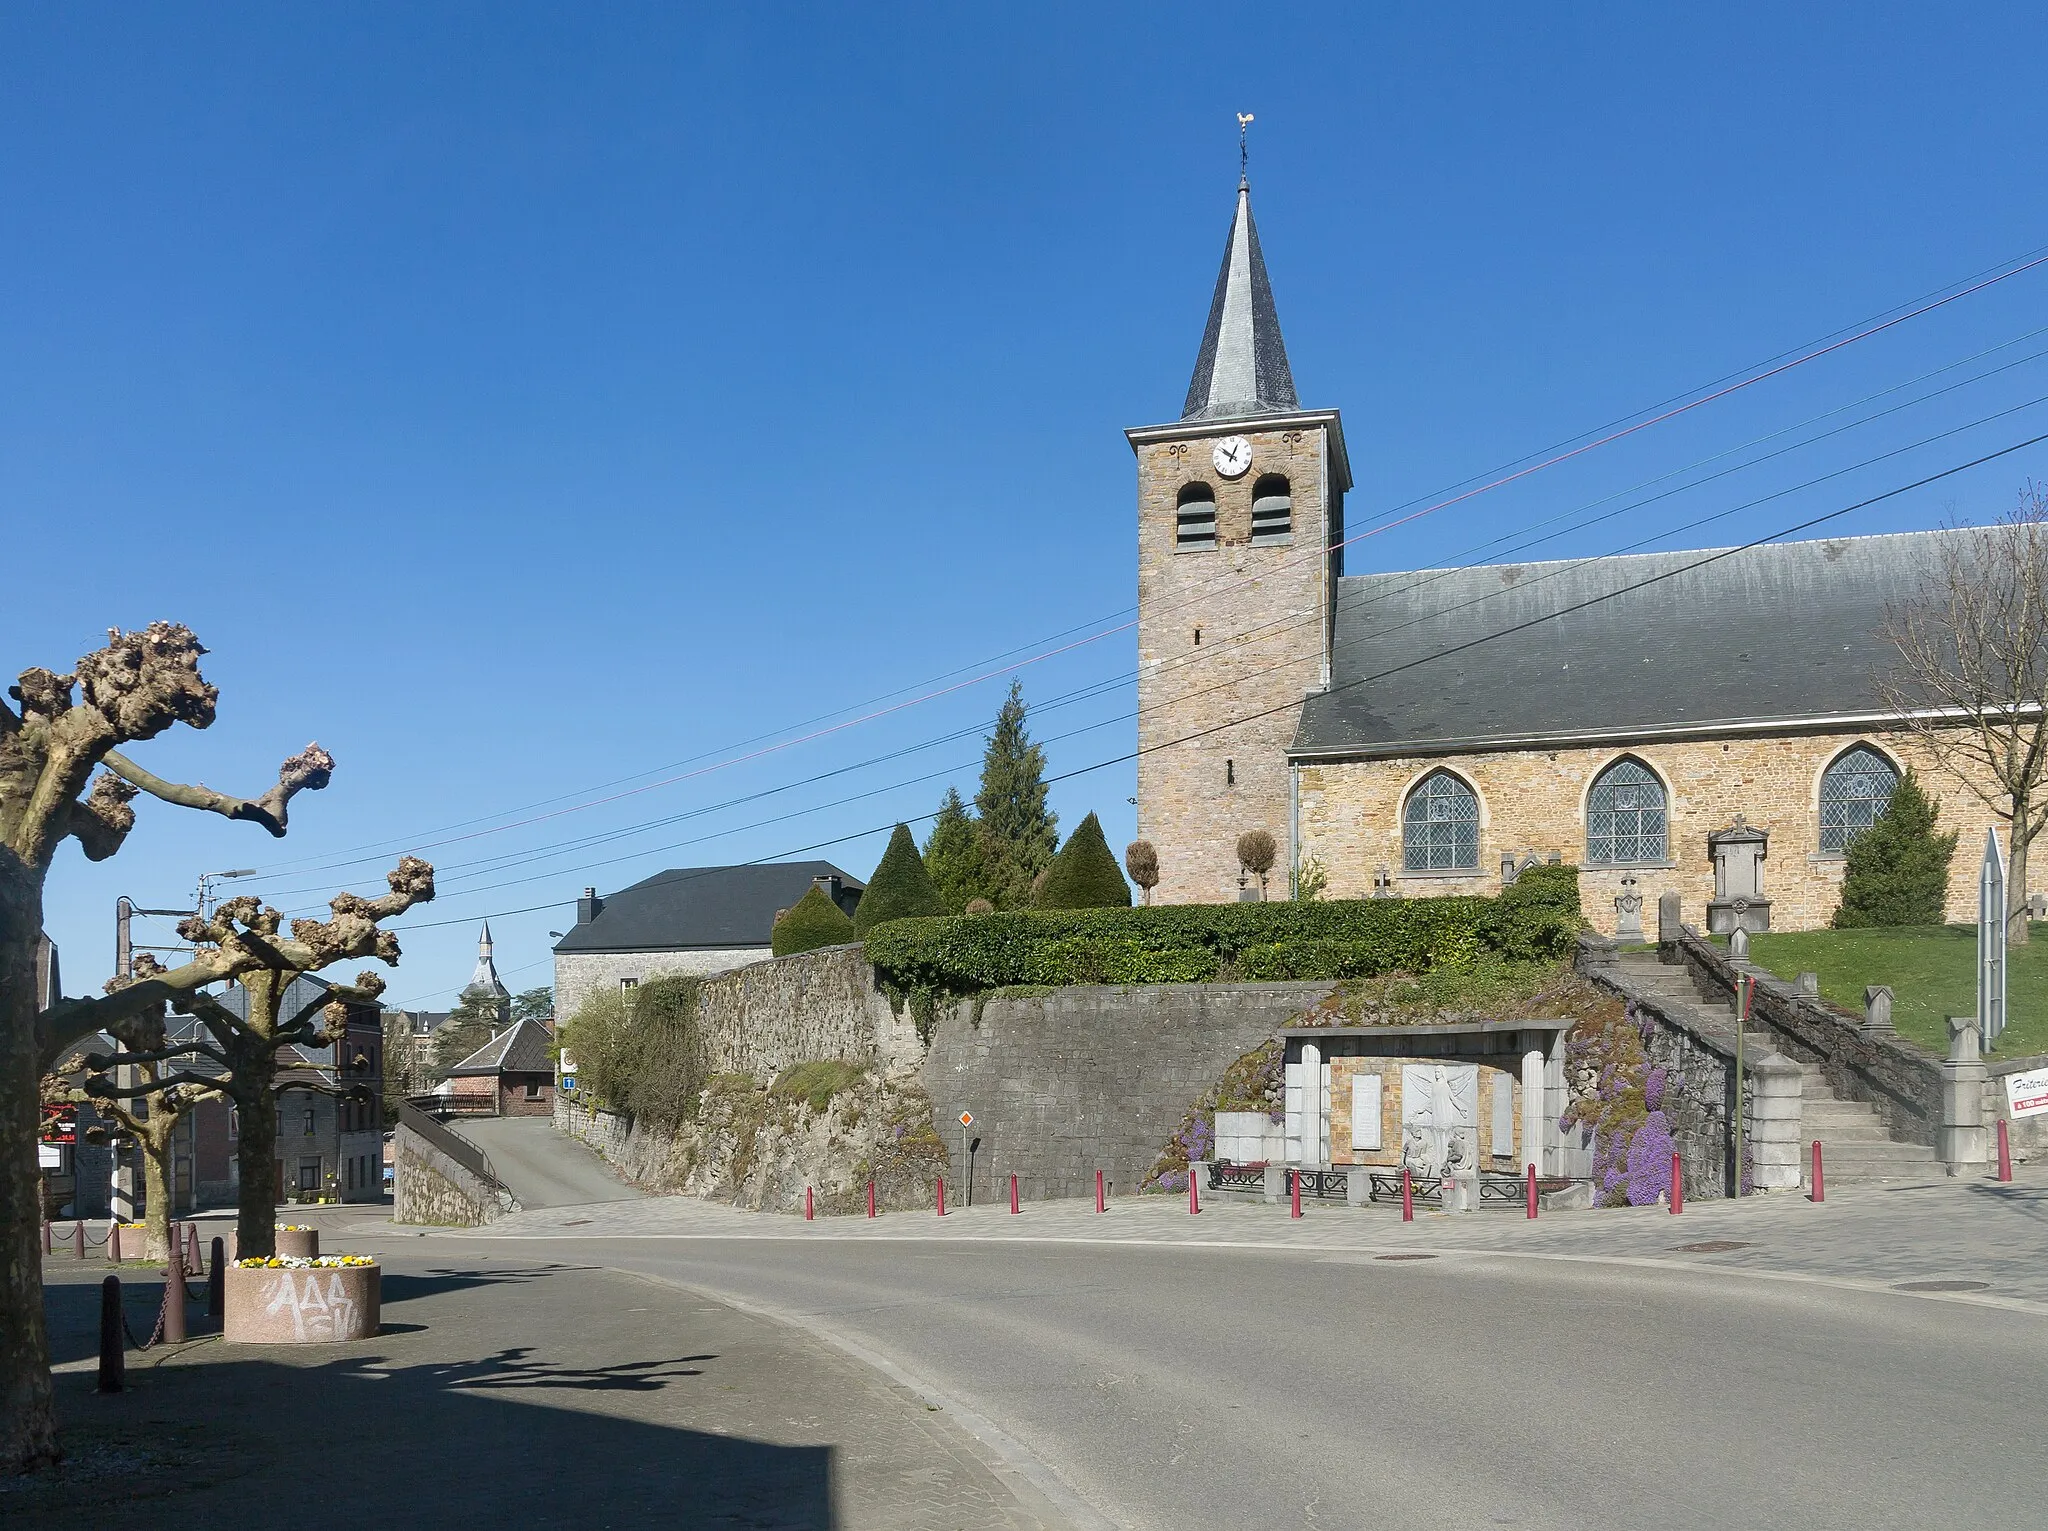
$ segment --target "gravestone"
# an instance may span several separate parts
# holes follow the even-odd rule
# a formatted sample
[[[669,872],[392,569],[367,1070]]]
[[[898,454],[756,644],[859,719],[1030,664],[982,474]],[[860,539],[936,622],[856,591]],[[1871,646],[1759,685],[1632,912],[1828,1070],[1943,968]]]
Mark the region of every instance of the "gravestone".
[[[1714,866],[1715,892],[1707,907],[1708,934],[1731,935],[1738,930],[1754,932],[1769,931],[1770,902],[1763,891],[1762,864],[1768,853],[1769,831],[1749,826],[1739,814],[1730,827],[1708,835],[1708,850]]]
[[[1644,899],[1638,889],[1637,879],[1632,875],[1624,875],[1621,880],[1621,893],[1615,898],[1616,922],[1616,939],[1641,942],[1644,938],[1641,916]]]

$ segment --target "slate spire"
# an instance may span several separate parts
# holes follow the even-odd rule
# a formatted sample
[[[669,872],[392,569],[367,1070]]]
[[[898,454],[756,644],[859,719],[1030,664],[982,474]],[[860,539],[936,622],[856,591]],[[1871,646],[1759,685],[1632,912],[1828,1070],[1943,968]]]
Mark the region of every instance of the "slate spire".
[[[510,994],[496,972],[493,957],[493,943],[486,920],[480,933],[478,962],[464,993],[481,990],[494,996],[499,1003],[501,1018],[509,1011]]]
[[[1221,420],[1298,410],[1299,405],[1250,206],[1248,180],[1241,175],[1234,218],[1201,347],[1182,417],[1184,421]]]

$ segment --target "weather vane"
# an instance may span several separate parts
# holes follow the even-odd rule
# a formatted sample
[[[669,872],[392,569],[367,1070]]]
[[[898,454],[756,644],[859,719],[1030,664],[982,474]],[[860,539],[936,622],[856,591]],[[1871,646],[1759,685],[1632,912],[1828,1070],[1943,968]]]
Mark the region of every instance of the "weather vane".
[[[1253,114],[1240,112],[1237,116],[1240,132],[1240,157],[1241,181],[1248,181],[1248,155],[1247,132],[1249,126],[1255,119]]]

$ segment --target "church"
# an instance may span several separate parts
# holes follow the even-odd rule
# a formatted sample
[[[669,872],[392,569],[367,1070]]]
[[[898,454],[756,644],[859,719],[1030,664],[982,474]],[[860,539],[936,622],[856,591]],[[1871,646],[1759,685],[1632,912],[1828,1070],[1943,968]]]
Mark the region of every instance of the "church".
[[[1895,658],[1880,629],[1887,606],[1910,600],[1949,532],[1933,531],[1571,560],[1352,575],[1345,572],[1345,498],[1353,481],[1340,412],[1299,404],[1245,182],[1243,178],[1184,410],[1177,421],[1127,430],[1138,477],[1139,689],[1138,834],[1159,852],[1158,902],[1219,902],[1255,895],[1235,857],[1239,834],[1264,828],[1281,848],[1272,896],[1286,896],[1305,864],[1321,867],[1328,897],[1493,894],[1533,859],[1579,865],[1584,916],[1609,935],[1654,918],[1660,894],[1677,891],[1687,924],[1800,930],[1827,924],[1838,903],[1847,843],[1881,811],[1910,765],[1962,835],[1949,880],[1948,918],[1975,919],[1977,854],[1993,818],[1887,712],[1876,683]],[[1718,888],[1711,839],[1743,861],[1749,885]]]

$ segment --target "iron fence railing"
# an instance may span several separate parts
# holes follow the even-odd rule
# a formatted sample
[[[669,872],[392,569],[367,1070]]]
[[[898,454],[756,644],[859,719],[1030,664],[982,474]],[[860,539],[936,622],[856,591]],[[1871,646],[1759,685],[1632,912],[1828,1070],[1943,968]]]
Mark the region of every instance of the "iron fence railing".
[[[482,1148],[456,1133],[409,1101],[400,1105],[399,1124],[424,1139],[453,1161],[485,1181],[488,1186],[510,1196],[510,1190],[497,1175],[488,1155]]]

